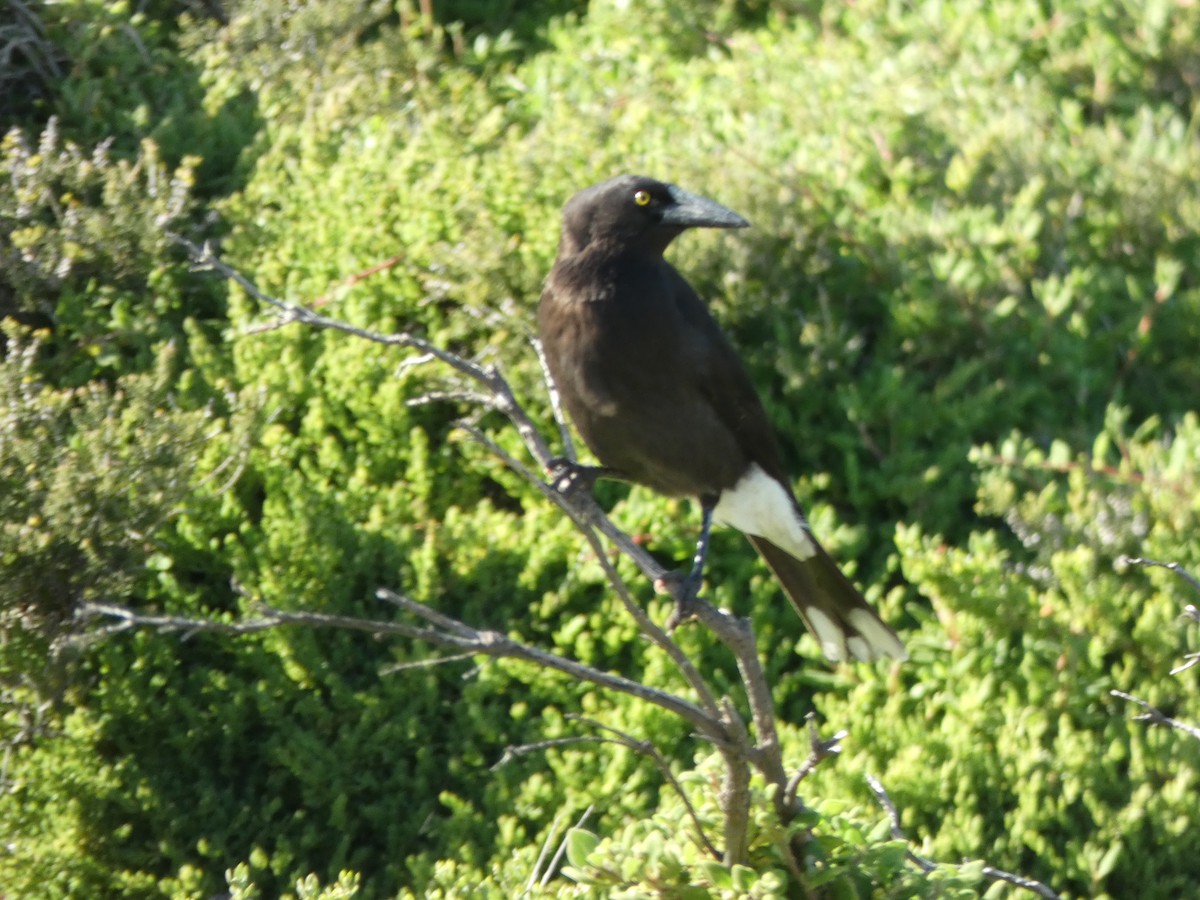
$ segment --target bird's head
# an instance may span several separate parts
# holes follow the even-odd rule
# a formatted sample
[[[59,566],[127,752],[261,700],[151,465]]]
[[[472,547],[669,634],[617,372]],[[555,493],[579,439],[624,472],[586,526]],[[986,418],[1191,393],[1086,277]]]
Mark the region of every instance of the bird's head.
[[[622,248],[637,248],[661,253],[674,238],[689,227],[740,228],[750,225],[744,218],[712,200],[686,191],[676,186],[641,176],[621,175],[582,190],[569,200],[563,211],[563,245],[568,254],[579,252],[596,242],[608,242]]]

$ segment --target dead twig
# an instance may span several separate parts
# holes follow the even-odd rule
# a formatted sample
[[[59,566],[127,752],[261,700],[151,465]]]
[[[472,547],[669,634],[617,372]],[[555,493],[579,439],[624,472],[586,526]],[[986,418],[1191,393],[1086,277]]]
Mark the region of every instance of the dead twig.
[[[1115,689],[1110,691],[1111,695],[1141,707],[1146,712],[1133,718],[1136,721],[1169,726],[1188,735],[1200,741],[1200,728],[1168,716],[1145,701],[1127,693]]]
[[[1036,880],[985,865],[982,870],[985,877],[995,881],[1002,881],[1032,892],[1048,900],[1059,900],[1059,895],[1046,885]],[[899,813],[883,785],[875,776],[868,774],[866,778],[868,785],[889,818],[893,839],[908,845],[909,841],[901,825]],[[937,868],[938,864],[917,854],[909,848],[907,852],[908,858],[926,874]]]

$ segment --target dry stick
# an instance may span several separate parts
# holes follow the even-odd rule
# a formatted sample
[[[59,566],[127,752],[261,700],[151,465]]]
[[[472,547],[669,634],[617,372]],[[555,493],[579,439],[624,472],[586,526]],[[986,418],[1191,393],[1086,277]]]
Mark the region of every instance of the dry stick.
[[[704,603],[697,602],[697,614],[735,653],[746,684],[760,738],[760,745],[756,748],[746,735],[740,719],[730,704],[723,705],[721,718],[726,739],[734,744],[718,747],[726,763],[725,779],[721,794],[721,805],[726,817],[726,848],[724,861],[729,865],[745,862],[750,798],[748,760],[752,760],[770,782],[779,785],[775,798],[779,804],[786,780],[773,718],[773,706],[748,626]],[[633,600],[623,580],[612,565],[592,526],[598,516],[615,533],[611,535],[628,555],[646,559],[641,567],[648,577],[659,578],[667,572],[612,525],[589,498],[590,509],[581,510],[563,495],[540,479],[475,427],[464,426],[475,439],[554,501],[570,516],[591,547],[604,571],[626,608],[646,634],[667,651],[686,673],[696,671],[681,649],[646,614]],[[707,703],[716,703],[707,685],[696,672],[694,685]],[[752,662],[748,665],[743,658],[747,651],[747,634]]]
[[[546,887],[553,873],[557,868],[559,863],[566,852],[567,846],[567,836],[565,835],[540,882],[540,887]],[[577,828],[582,828],[594,810],[594,805],[589,804],[574,827]]]
[[[654,622],[634,599],[623,579],[613,565],[595,532],[598,528],[628,555],[646,559],[646,567],[666,574],[660,565],[613,525],[590,497],[581,503],[572,501],[549,485],[480,430],[472,425],[459,424],[461,428],[510,468],[554,502],[568,515],[589,544],[607,579],[628,612],[645,635],[668,654],[696,692],[704,709],[715,718],[718,714],[718,704],[707,683],[680,647]]]
[[[481,366],[408,333],[386,335],[313,313],[310,309],[267,295],[241,274],[218,258],[207,245],[203,248],[173,233],[171,239],[187,249],[194,262],[229,277],[251,296],[279,311],[281,323],[295,322],[338,331],[380,344],[416,349],[426,357],[436,359],[487,388],[492,393],[486,405],[503,413],[516,427],[531,455],[544,467],[552,458],[548,446],[496,367]],[[581,506],[547,485],[475,428],[467,428],[480,441],[567,512],[592,547],[610,582],[645,634],[668,653],[696,691],[708,715],[716,712],[715,697],[681,649],[634,602],[594,533],[598,530],[636,563],[652,582],[659,581],[668,572],[605,517],[593,500]],[[777,786],[776,805],[785,823],[794,811],[785,807],[787,780],[775,725],[774,706],[749,625],[699,600],[695,605],[696,615],[733,653],[746,686],[759,741],[756,747],[746,739],[744,749],[769,782]],[[726,744],[726,736],[716,736],[701,726],[701,732],[719,745]],[[729,796],[742,796],[741,790],[731,790]],[[561,410],[555,410],[562,429]]]
[[[332,290],[312,301],[312,306],[317,307],[324,306],[332,300],[335,292],[341,290],[349,288],[360,282],[385,270],[392,268],[404,259],[404,255],[396,255],[359,272],[354,273],[346,278]]]
[[[379,589],[377,595],[407,612],[462,635],[459,641],[469,641],[487,655],[519,658],[566,673],[601,686],[629,694],[673,712],[693,724],[705,737],[719,746],[725,745],[726,741],[720,724],[704,710],[692,703],[674,695],[618,675],[603,672],[592,667],[511,639],[501,633],[492,631],[479,631],[447,617],[427,606],[387,589]]]
[[[719,798],[721,807],[725,814],[725,834],[726,844],[723,862],[726,866],[746,864],[748,854],[748,840],[751,798],[750,785],[751,775],[747,750],[751,749],[749,738],[731,700],[726,696],[723,703],[725,724],[738,735],[737,748],[721,748],[725,769]]]
[[[745,733],[744,726],[731,704],[722,707],[725,738],[734,745],[719,747],[726,762],[726,782],[722,790],[722,806],[726,815],[726,863],[732,864],[744,861],[750,804],[748,760],[753,762],[770,784],[776,785],[775,803],[782,822],[788,823],[796,811],[786,803],[787,778],[775,726],[773,700],[758,658],[752,632],[747,623],[716,609],[704,601],[695,601],[695,613],[735,655],[749,697],[759,739],[756,746]],[[497,457],[558,504],[567,513],[590,544],[611,585],[644,632],[668,652],[685,673],[695,673],[693,684],[710,712],[716,704],[709,689],[677,644],[634,602],[623,580],[613,567],[591,525],[598,516],[604,525],[596,524],[635,561],[644,558],[643,570],[649,578],[661,578],[667,571],[607,520],[589,498],[583,511],[561,493],[545,483],[477,428],[463,425],[465,430]],[[789,857],[789,867],[799,873],[798,863]]]
[[[1144,714],[1135,717],[1135,721],[1142,721],[1157,724],[1166,725],[1183,732],[1200,741],[1200,727],[1195,726],[1168,716],[1147,702],[1134,696],[1119,690],[1110,690],[1111,695],[1139,706],[1145,710]]]
[[[657,582],[669,573],[642,548],[633,542],[626,533],[616,528],[589,498],[582,509],[534,474],[477,428],[462,426],[480,443],[562,508],[572,519],[591,546],[607,577],[625,606],[644,632],[670,655],[698,692],[706,709],[715,710],[715,701],[707,686],[678,646],[644,611],[632,598],[595,535],[592,525],[638,565],[649,580]],[[770,784],[776,785],[775,801],[778,813],[786,824],[795,814],[794,805],[788,803],[787,778],[776,727],[773,699],[759,659],[753,633],[748,622],[720,610],[705,601],[697,600],[693,608],[695,616],[716,635],[734,656],[747,691],[758,740],[757,746],[747,740],[745,751]],[[740,796],[735,790],[729,796]]]
[[[567,715],[568,719],[586,723],[617,736],[618,742],[634,751],[650,757],[668,783],[683,803],[687,812],[706,851],[715,859],[719,859],[721,854],[707,835],[703,825],[690,799],[658,748],[650,740],[638,740],[631,735],[613,727],[592,719],[576,715]]]
[[[426,360],[436,359],[487,388],[492,396],[487,405],[502,413],[514,424],[531,454],[541,466],[553,459],[550,450],[526,412],[516,400],[506,380],[494,367],[482,367],[406,332],[387,335],[317,314],[302,306],[285,302],[267,294],[214,254],[208,245],[201,247],[177,235],[170,235],[173,241],[187,249],[196,264],[217,272],[238,284],[248,295],[277,310],[282,320],[343,332],[375,343],[418,350]],[[653,558],[610,522],[593,502],[582,511],[515,460],[477,429],[466,427],[467,431],[570,515],[578,528],[583,531],[623,602],[645,633],[671,656],[710,713],[716,716],[717,704],[706,683],[676,644],[650,620],[632,598],[591,531],[592,523],[649,576],[658,579],[667,572]]]
[[[114,604],[86,603],[79,608],[82,618],[106,617],[119,621],[109,632],[136,627],[147,627],[190,634],[204,632],[239,635],[250,634],[284,625],[300,625],[348,630],[375,635],[397,635],[479,655],[521,659],[621,693],[625,693],[679,715],[718,747],[726,746],[723,725],[694,704],[674,695],[519,642],[495,631],[475,629],[399,594],[385,590],[379,592],[382,597],[405,611],[425,620],[435,627],[419,627],[400,623],[307,612],[286,611],[256,603],[256,618],[236,622],[227,622],[166,615],[148,615]]]
[[[537,857],[526,884],[525,890],[522,896],[528,895],[533,888],[542,870],[542,866],[545,861],[551,845],[557,836],[560,823],[566,814],[566,810],[560,810],[555,816]]]
[[[780,816],[785,825],[793,817],[795,810],[788,807],[786,787],[788,780],[782,759],[782,752],[778,736],[773,698],[762,667],[752,629],[748,620],[739,618],[716,608],[707,603],[696,603],[694,612],[697,618],[715,634],[734,656],[746,690],[758,739],[757,745],[751,747],[751,758],[770,784],[776,785],[775,803]]]
[[[1145,701],[1119,690],[1110,690],[1111,695],[1135,704],[1146,710],[1145,714],[1136,717],[1136,721],[1145,721],[1154,724],[1163,724],[1184,732],[1194,738],[1200,739],[1200,728],[1167,716],[1159,710]],[[1200,581],[1176,562],[1165,562],[1144,558],[1122,557],[1121,560],[1127,564],[1169,569],[1200,593]],[[1189,653],[1184,656],[1187,661],[1171,670],[1170,675],[1177,675],[1200,663],[1200,653]],[[1184,609],[1184,615],[1193,622],[1200,623],[1200,612],[1194,604],[1188,604]]]
[[[811,711],[806,717],[806,725],[808,730],[810,745],[810,754],[789,780],[786,787],[786,800],[789,807],[794,806],[799,785],[823,760],[842,753],[840,743],[848,736],[848,732],[844,730],[836,732],[829,740],[821,740],[815,721],[816,717]]]
[[[1049,900],[1059,900],[1059,895],[1046,885],[1038,881],[985,865],[982,870],[984,876],[995,881],[1002,881],[1023,888]],[[901,825],[899,813],[883,785],[875,776],[868,774],[865,779],[889,819],[893,838],[908,845],[909,841]],[[907,849],[907,856],[926,874],[937,868],[937,864]]]
[[[1200,592],[1200,579],[1190,573],[1176,562],[1165,562],[1144,558],[1127,556],[1120,559],[1126,564],[1150,567],[1161,567],[1169,570],[1188,583],[1196,591]]]
[[[490,767],[490,771],[496,771],[518,757],[533,753],[540,753],[547,750],[584,744],[611,744],[619,746],[626,746],[624,742],[615,738],[592,735],[572,735],[560,738],[554,738],[518,745],[510,745],[505,748],[500,759]]]
[[[706,852],[715,859],[721,858],[720,852],[708,837],[696,811],[685,791],[672,771],[667,761],[653,743],[647,740],[639,740],[625,732],[590,718],[569,713],[565,718],[611,733],[614,737],[591,735],[552,739],[528,744],[506,747],[501,759],[492,768],[497,769],[516,756],[556,747],[585,743],[608,743],[625,747],[650,758],[658,768],[666,781],[679,797],[695,827]]]
[[[219,273],[237,284],[251,297],[277,310],[282,324],[298,323],[348,334],[379,344],[413,349],[430,358],[438,360],[489,389],[493,396],[490,406],[505,414],[515,426],[540,463],[548,462],[552,455],[536,427],[516,401],[509,386],[494,367],[479,365],[412,334],[401,332],[388,335],[318,314],[303,306],[283,301],[262,291],[248,279],[216,256],[209,245],[202,247],[176,234],[169,234],[170,239],[187,250],[195,264]]]

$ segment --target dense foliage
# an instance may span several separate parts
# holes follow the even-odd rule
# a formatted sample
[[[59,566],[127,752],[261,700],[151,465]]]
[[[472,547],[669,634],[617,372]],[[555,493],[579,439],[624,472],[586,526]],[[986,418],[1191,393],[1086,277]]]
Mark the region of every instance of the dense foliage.
[[[1120,564],[1141,555],[1200,570],[1200,276],[1200,5],[1178,2],[805,3],[762,0],[556,0],[121,2],[11,3],[0,88],[0,548],[0,892],[14,897],[515,896],[529,886],[544,847],[593,807],[545,895],[787,896],[770,802],[757,803],[751,865],[728,870],[699,852],[677,797],[645,757],[602,743],[565,744],[494,767],[507,746],[590,733],[575,712],[658,745],[705,822],[716,820],[713,751],[663,712],[518,663],[462,661],[414,669],[431,648],[339,632],[283,628],[240,638],[113,629],[74,618],[84,602],[234,621],[262,599],[278,607],[381,617],[374,589],[387,584],[449,613],[666,689],[685,690],[667,664],[640,640],[566,521],[454,426],[465,405],[416,402],[441,386],[445,372],[343,334],[270,326],[254,298],[192,267],[171,234],[217,241],[223,256],[265,291],[367,327],[406,330],[504,368],[541,423],[551,422],[528,333],[557,239],[557,209],[576,188],[624,170],[655,175],[713,196],[753,221],[746,233],[686,236],[671,251],[745,353],[815,526],[907,642],[912,658],[899,666],[829,668],[738,535],[715,534],[711,598],[753,616],[795,766],[809,751],[803,716],[816,709],[825,732],[846,729],[845,752],[806,780],[813,889],[831,897],[1008,895],[982,875],[983,862],[1040,879],[1068,897],[1182,897],[1200,878],[1200,740],[1137,720],[1114,688],[1195,721],[1198,668],[1169,675],[1199,637],[1179,614],[1196,596],[1171,572]],[[689,504],[604,485],[615,518],[667,559],[686,559],[698,517]],[[919,852],[950,864],[927,876],[909,861],[863,779],[872,772],[886,785]],[[737,682],[730,658],[697,628],[678,639],[719,686]],[[520,446],[498,417],[480,420],[506,448]],[[657,619],[667,610],[638,584]]]

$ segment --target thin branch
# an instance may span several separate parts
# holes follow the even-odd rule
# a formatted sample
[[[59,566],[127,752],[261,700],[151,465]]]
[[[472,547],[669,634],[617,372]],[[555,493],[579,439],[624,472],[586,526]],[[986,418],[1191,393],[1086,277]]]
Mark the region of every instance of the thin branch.
[[[1049,900],[1059,900],[1059,895],[1046,885],[1038,881],[985,865],[982,871],[984,876],[994,881],[1002,881],[1027,890]],[[867,773],[866,778],[868,785],[888,817],[893,838],[907,845],[910,843],[901,825],[899,813],[883,785],[875,776]],[[939,865],[917,854],[909,848],[906,852],[909,859],[928,875]]]
[[[1200,664],[1200,652],[1195,652],[1184,655],[1186,662],[1172,669],[1169,674],[1173,675],[1178,675],[1199,664]],[[1194,607],[1189,608],[1194,609]]]
[[[195,265],[218,273],[234,282],[251,297],[276,310],[280,324],[300,323],[313,327],[341,332],[378,344],[416,350],[424,357],[435,359],[485,387],[494,394],[493,405],[510,418],[540,463],[545,464],[552,456],[533,423],[517,403],[507,383],[495,368],[482,366],[407,332],[388,334],[352,325],[346,322],[321,315],[304,306],[284,301],[262,291],[246,277],[219,258],[208,244],[202,247],[181,236],[172,233],[167,236],[175,243],[186,249]]]
[[[335,292],[346,289],[380,272],[392,268],[404,259],[404,255],[397,255],[351,275],[344,279],[332,289],[312,302],[313,307],[322,307],[332,300]]]
[[[565,810],[560,810],[555,816],[532,869],[523,894],[527,896],[537,882],[550,847],[557,835],[560,823],[565,815]],[[553,862],[546,872],[548,878],[553,871]]]
[[[439,391],[430,391],[424,394],[406,400],[405,405],[410,408],[414,408],[435,403],[467,403],[485,408],[491,408],[494,400],[489,396],[474,391],[464,390],[441,390]]]
[[[1182,731],[1194,737],[1200,738],[1200,729],[1186,723],[1170,718],[1144,701],[1125,693],[1113,690],[1112,695],[1141,706],[1148,712],[1143,715],[1136,717],[1136,721],[1148,721],[1155,724],[1164,724]],[[1176,562],[1164,562],[1145,558],[1121,557],[1119,561],[1129,565],[1165,568],[1181,578],[1195,590],[1200,592],[1200,581]],[[1185,662],[1171,670],[1169,674],[1178,675],[1200,664],[1200,652],[1193,652],[1184,655]],[[1183,611],[1183,617],[1195,624],[1200,624],[1200,611],[1195,604],[1187,604]]]
[[[1164,568],[1172,572],[1189,584],[1195,591],[1200,592],[1200,579],[1190,573],[1176,562],[1166,562],[1137,557],[1127,557],[1121,557],[1119,561],[1129,565],[1148,567],[1159,567]]]
[[[547,739],[539,741],[505,747],[500,759],[490,767],[490,771],[495,771],[507,765],[518,757],[553,749],[584,744],[609,744],[624,746],[623,742],[614,738],[603,737],[595,735],[574,735],[566,737]]]
[[[406,596],[385,588],[379,588],[376,592],[376,597],[395,606],[403,611],[416,615],[447,632],[463,638],[470,639],[479,634],[476,630],[453,618],[445,615],[429,607],[412,600]]]
[[[616,735],[619,743],[636,752],[649,757],[655,764],[667,782],[683,803],[700,839],[708,853],[715,859],[721,859],[721,853],[707,836],[703,824],[689,798],[666,760],[656,746],[648,740],[639,740],[620,730],[592,719],[572,714],[566,718],[589,724],[593,727]]]
[[[688,796],[670,768],[668,763],[652,742],[638,739],[615,728],[585,717],[571,714],[566,717],[570,720],[581,722],[615,735],[611,737],[596,735],[577,735],[506,747],[501,758],[491,768],[496,770],[519,756],[557,748],[585,744],[610,744],[623,747],[650,758],[669,785],[681,799],[705,849],[714,859],[720,859],[722,855],[706,834],[704,827]]]
[[[558,866],[566,852],[567,846],[567,836],[565,835],[540,882],[540,886],[545,887],[548,883],[554,871],[556,871]],[[594,810],[594,805],[589,805],[573,828],[581,828],[584,826]]]
[[[471,652],[463,652],[447,656],[433,656],[426,658],[397,663],[387,666],[380,670],[381,675],[393,675],[401,672],[444,665],[474,659],[475,654]]]
[[[1046,885],[1036,880],[985,865],[982,870],[984,876],[996,881],[1002,881],[1027,890],[1049,900],[1058,900],[1059,895]]]
[[[590,545],[607,578],[625,607],[644,633],[670,656],[697,693],[704,708],[711,715],[717,715],[718,705],[709,687],[679,646],[645,612],[633,599],[625,583],[608,558],[596,534],[597,529],[640,567],[651,582],[670,581],[668,571],[610,521],[590,498],[580,499],[556,490],[533,473],[477,428],[463,426],[475,439],[567,513]],[[747,739],[743,750],[770,783],[776,785],[775,803],[782,822],[790,821],[796,810],[788,804],[787,781],[776,726],[773,700],[749,622],[722,611],[701,599],[695,599],[691,606],[694,615],[733,653],[749,699],[758,740],[757,746]],[[727,730],[732,721],[726,720]]]
[[[645,635],[668,654],[696,693],[706,712],[714,717],[718,716],[718,704],[707,683],[680,647],[656,624],[633,598],[629,588],[611,561],[596,534],[597,529],[637,563],[645,574],[657,573],[660,578],[667,571],[608,520],[594,500],[573,498],[558,491],[509,454],[477,427],[460,426],[478,442],[565,512],[588,542],[607,579],[625,608]]]
[[[865,777],[868,785],[876,797],[877,801],[887,814],[890,823],[892,838],[908,845],[909,841],[902,827],[899,813],[883,785],[876,777],[868,773]],[[908,858],[927,874],[937,868],[937,864],[917,854],[909,847],[906,852]]]
[[[794,807],[799,784],[816,769],[821,762],[841,753],[841,741],[847,737],[848,731],[840,730],[827,740],[821,740],[817,726],[815,713],[809,712],[805,718],[810,744],[810,754],[787,782],[785,794],[785,802],[789,808]]]
[[[637,604],[607,553],[599,534],[635,564],[652,584],[673,584],[668,572],[626,533],[614,526],[593,499],[555,489],[470,422],[460,427],[564,511],[582,534],[619,599],[645,635],[668,654],[698,697],[700,706],[670,695],[515,642],[495,632],[478,632],[388,591],[379,595],[436,626],[419,632],[422,639],[474,653],[522,658],[643,699],[679,713],[722,751],[727,761],[726,797],[745,807],[748,802],[748,761],[761,771],[769,783],[776,786],[775,800],[780,818],[787,823],[794,814],[794,787],[790,793],[776,729],[774,705],[749,622],[719,610],[703,600],[691,604],[696,616],[734,654],[752,710],[757,742],[752,742],[732,705],[718,703],[711,689],[682,650]],[[278,324],[298,323],[341,332],[372,342],[416,351],[418,361],[437,360],[481,387],[484,392],[429,393],[417,402],[443,399],[466,400],[503,413],[519,433],[527,451],[541,468],[546,468],[552,458],[549,447],[526,411],[517,401],[508,382],[495,366],[482,366],[408,333],[384,334],[323,316],[311,309],[270,296],[216,256],[208,245],[201,247],[175,234],[169,237],[187,250],[195,264],[230,278],[250,296],[275,310]],[[561,438],[573,458],[574,449],[557,394],[542,352],[535,341]],[[748,816],[748,809],[736,810],[726,805],[727,825],[735,828],[739,816]],[[727,852],[740,859],[742,840],[732,839]]]
[[[114,618],[122,628],[146,627],[189,634],[205,632],[235,635],[250,634],[284,625],[301,625],[340,629],[375,635],[396,635],[483,656],[521,659],[621,693],[625,693],[679,715],[719,747],[727,744],[721,723],[687,700],[618,675],[601,671],[592,667],[522,643],[497,632],[477,630],[400,595],[387,591],[389,601],[436,626],[432,628],[414,626],[401,623],[307,612],[285,611],[263,605],[258,606],[255,618],[233,622],[164,615],[148,615],[114,604],[82,604],[79,614],[82,620]]]
[[[1118,690],[1111,690],[1110,694],[1125,701],[1133,703],[1145,710],[1144,714],[1135,717],[1135,721],[1139,721],[1168,726],[1181,731],[1200,741],[1200,728],[1168,716],[1147,702],[1129,694]]]

